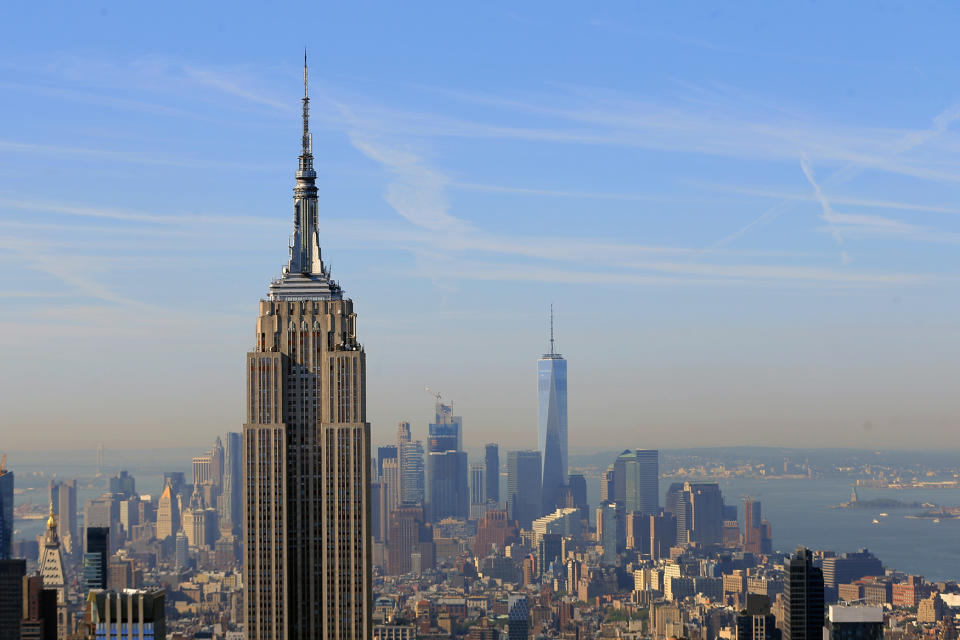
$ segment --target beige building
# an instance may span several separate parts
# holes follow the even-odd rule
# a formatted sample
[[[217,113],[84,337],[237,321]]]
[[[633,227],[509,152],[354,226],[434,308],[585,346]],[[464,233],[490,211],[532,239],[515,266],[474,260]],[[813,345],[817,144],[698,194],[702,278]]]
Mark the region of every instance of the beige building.
[[[246,635],[249,640],[300,639],[342,640],[371,637],[370,427],[366,420],[365,353],[358,339],[353,303],[330,276],[321,259],[318,229],[318,206],[305,85],[302,150],[294,193],[294,226],[289,261],[280,278],[271,283],[267,299],[260,301],[254,348],[246,357],[247,420],[243,427]]]
[[[170,484],[167,484],[164,488],[159,499],[157,508],[156,531],[156,535],[157,539],[162,540],[174,536],[180,529],[180,521],[179,504],[177,496],[173,495]]]

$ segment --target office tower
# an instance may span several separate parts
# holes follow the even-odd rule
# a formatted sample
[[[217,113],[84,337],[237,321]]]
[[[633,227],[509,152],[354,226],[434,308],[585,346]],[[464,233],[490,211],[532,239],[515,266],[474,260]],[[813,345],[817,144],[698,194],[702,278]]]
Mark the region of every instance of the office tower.
[[[424,449],[420,440],[406,442],[399,446],[399,450],[401,469],[401,501],[405,504],[423,504],[425,499],[425,480]]]
[[[678,528],[676,516],[672,513],[663,510],[660,514],[649,516],[650,536],[650,550],[651,556],[654,560],[670,557],[670,548],[676,545]]]
[[[222,490],[225,461],[225,451],[222,440],[218,435],[210,453],[210,482],[217,487],[218,493]]]
[[[56,611],[57,637],[61,640],[66,639],[69,628],[69,622],[67,604],[66,577],[64,566],[63,554],[57,530],[56,520],[51,506],[46,531],[38,560],[38,572],[42,578],[44,587],[55,591],[57,603]]]
[[[766,596],[755,594],[748,594],[746,606],[742,612],[736,617],[736,624],[737,640],[780,640],[780,630],[776,628],[775,616],[770,612],[770,599]]]
[[[135,495],[132,497],[119,502],[119,521],[123,534],[127,538],[132,538],[133,528],[140,524],[139,515],[141,510],[139,496]]]
[[[383,474],[383,467],[384,461],[388,459],[397,460],[398,456],[398,447],[394,445],[378,446],[377,455],[377,479]]]
[[[528,601],[526,595],[510,595],[508,598],[508,640],[527,640],[529,636],[530,616],[530,610]]]
[[[678,512],[678,504],[684,489],[684,482],[673,482],[668,489],[665,496],[664,510],[676,516]]]
[[[243,502],[242,501],[242,471],[241,434],[236,432],[227,432],[224,450],[224,465],[222,493],[218,505],[220,526],[222,530],[237,534],[241,531]]]
[[[486,499],[498,507],[500,502],[500,479],[499,448],[496,443],[489,443],[485,445],[485,454],[484,458],[485,464],[486,494]]]
[[[469,463],[469,470],[470,512],[469,516],[471,520],[478,520],[482,518],[487,506],[486,489],[486,462],[482,463]]]
[[[883,607],[865,605],[853,606],[830,605],[823,636],[824,640],[880,640],[884,637],[883,628]]]
[[[397,441],[398,451],[402,445],[411,441],[411,427],[409,422],[405,421],[398,422]]]
[[[402,575],[408,573],[412,570],[411,559],[414,553],[424,553],[423,545],[432,545],[432,532],[426,525],[423,506],[401,505],[389,513],[389,537],[387,571],[388,575]]]
[[[486,511],[483,518],[478,524],[476,536],[474,540],[473,549],[475,555],[480,558],[486,557],[494,547],[501,555],[507,545],[518,541],[518,532],[515,521],[510,518],[507,510],[497,509],[491,509]]]
[[[864,547],[857,552],[845,553],[837,557],[828,557],[823,559],[822,568],[825,587],[835,589],[841,584],[847,584],[866,576],[883,576],[885,572],[881,561]]]
[[[438,399],[435,405],[435,422],[428,424],[428,452],[458,451],[462,450],[462,417],[452,415],[452,405],[443,403]]]
[[[469,482],[470,498],[471,504],[482,504],[486,503],[486,463],[469,463]]]
[[[6,457],[4,453],[0,467],[0,560],[10,559],[13,539],[14,511],[14,476],[13,472],[5,469]]]
[[[244,515],[246,632],[248,640],[318,638],[333,640],[371,636],[371,601],[370,426],[366,418],[365,352],[358,339],[355,307],[322,263],[318,227],[318,199],[309,125],[305,66],[302,147],[294,192],[294,226],[288,261],[280,277],[270,284],[268,297],[259,303],[254,349],[246,357],[247,420],[243,428],[245,499]]]
[[[820,640],[824,623],[824,582],[821,569],[812,565],[812,554],[807,548],[799,547],[794,554],[784,565],[788,575],[785,583],[784,598],[783,640]]]
[[[722,539],[724,505],[718,484],[703,482],[685,482],[676,504],[677,532],[677,544],[696,543],[704,545],[719,544]]]
[[[467,453],[460,451],[448,450],[441,452],[430,452],[427,457],[427,503],[430,522],[437,522],[448,517],[463,519],[469,516],[469,494],[467,486]]]
[[[120,640],[136,640],[153,639],[160,640],[166,637],[165,618],[165,592],[161,590],[151,590],[98,591],[91,593],[90,604],[90,618],[96,637]]]
[[[568,475],[567,377],[567,362],[560,354],[556,353],[553,326],[553,309],[551,304],[550,317],[550,350],[537,361],[538,383],[538,444],[542,460],[542,506],[540,512],[535,517],[551,512],[556,508],[560,487],[564,485]]]
[[[744,542],[743,547],[744,551],[756,554],[767,554],[772,553],[771,527],[769,522],[761,518],[761,502],[748,497],[744,501]]]
[[[188,508],[181,513],[182,528],[190,545],[194,547],[211,549],[215,544],[219,527],[217,521],[217,512],[206,503],[199,488],[195,486]]]
[[[192,457],[192,482],[195,487],[210,482],[212,477],[211,473],[212,461],[210,454]]]
[[[181,526],[179,507],[177,496],[173,493],[171,484],[165,485],[158,501],[156,525],[156,536],[159,541],[173,536],[180,530]]]
[[[187,536],[183,530],[181,530],[176,533],[175,540],[175,566],[178,571],[183,571],[187,569],[189,565],[189,541]]]
[[[136,494],[135,483],[135,478],[129,474],[127,470],[123,469],[115,476],[110,478],[109,483],[109,489],[110,493],[117,494],[124,499],[134,496]]]
[[[24,579],[26,575],[26,561],[22,559],[0,559],[0,640],[21,640],[21,620],[23,616],[23,593]]]
[[[57,592],[51,589],[44,589],[43,580],[39,575],[24,577],[22,584],[23,600],[22,605],[21,640],[57,640]],[[0,594],[4,590],[0,589]]]
[[[581,517],[584,519],[589,519],[589,507],[587,499],[587,486],[585,477],[581,474],[569,474],[567,484],[569,491],[570,499],[570,503],[563,506],[571,506],[577,508],[581,511]]]
[[[171,486],[171,490],[174,496],[180,495],[184,492],[186,487],[185,476],[183,472],[173,472],[169,471],[162,474],[161,487],[165,487],[169,484]]]
[[[650,554],[650,516],[640,512],[632,512],[625,515],[626,525],[626,548],[644,554]]]
[[[651,515],[659,512],[659,450],[643,450],[639,449],[634,451],[626,450],[614,462],[614,500],[619,508],[626,514],[635,512]]]
[[[618,532],[618,511],[615,504],[607,502],[600,505],[597,509],[596,517],[598,542],[602,549],[602,563],[612,566],[616,564],[617,556]]]
[[[398,506],[400,495],[400,488],[399,463],[396,457],[385,459],[381,472],[379,487],[379,500],[380,530],[377,532],[382,542],[388,541],[389,513]]]
[[[109,556],[109,546],[110,532],[108,527],[96,526],[87,526],[85,530],[85,542],[83,559],[84,573],[84,585],[87,590],[96,589],[105,589],[107,585],[107,568]]]
[[[614,502],[615,496],[615,466],[611,465],[601,476],[601,482],[600,487],[601,489],[600,502]]]
[[[541,495],[541,455],[539,451],[532,450],[508,451],[507,463],[508,469],[507,506],[511,519],[516,520],[520,527],[524,529],[529,529],[533,520],[539,517],[542,506]]]
[[[49,499],[54,509],[54,513],[57,518],[61,540],[68,553],[72,553],[75,545],[79,544],[78,530],[77,485],[75,479],[68,481],[51,481]]]

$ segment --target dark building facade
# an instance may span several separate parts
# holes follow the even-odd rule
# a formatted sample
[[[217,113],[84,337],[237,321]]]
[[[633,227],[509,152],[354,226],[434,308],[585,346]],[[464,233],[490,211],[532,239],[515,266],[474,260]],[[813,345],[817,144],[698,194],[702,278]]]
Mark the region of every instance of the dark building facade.
[[[866,576],[884,576],[884,569],[880,560],[865,548],[857,552],[845,553],[839,556],[824,558],[822,564],[824,583],[826,587],[833,589],[839,585],[852,582]]]
[[[509,451],[507,463],[508,470],[507,507],[511,518],[517,522],[521,528],[529,529],[533,520],[541,517],[541,456],[539,451],[531,450]]]
[[[500,475],[499,448],[496,443],[489,443],[485,445],[485,464],[486,494],[487,500],[499,506],[500,500]]]
[[[83,559],[83,579],[86,590],[107,589],[108,575],[109,543],[110,532],[108,527],[98,527],[93,526],[85,528],[85,543]]]
[[[824,623],[824,581],[821,569],[812,565],[812,553],[807,549],[800,546],[784,567],[788,574],[785,584],[784,597],[783,640],[821,640]]]
[[[1,559],[0,564],[0,640],[20,640],[21,634],[21,620],[23,616],[23,585],[26,572],[26,561],[22,559]]]

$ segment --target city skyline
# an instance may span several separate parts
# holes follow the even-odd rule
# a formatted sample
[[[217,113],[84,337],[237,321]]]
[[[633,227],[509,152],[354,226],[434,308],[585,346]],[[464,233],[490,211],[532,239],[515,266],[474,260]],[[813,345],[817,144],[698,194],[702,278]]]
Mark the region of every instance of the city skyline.
[[[947,5],[933,4],[904,14],[808,5],[782,13],[763,4],[719,9],[615,6],[554,11],[494,4],[420,19],[383,6],[384,30],[347,6],[304,18],[242,6],[228,17],[203,6],[187,26],[149,8],[66,7],[52,16],[13,6],[0,38],[4,122],[0,215],[5,267],[0,289],[11,404],[5,448],[24,451],[49,446],[40,433],[56,433],[55,445],[69,450],[92,440],[132,448],[134,443],[205,442],[243,419],[235,354],[249,348],[250,322],[242,302],[258,295],[257,278],[282,264],[288,212],[276,198],[285,188],[301,45],[313,50],[322,238],[331,240],[328,258],[368,305],[363,332],[373,354],[369,374],[373,440],[387,442],[397,420],[409,420],[419,433],[431,415],[421,388],[435,385],[472,426],[465,447],[495,439],[507,447],[535,447],[536,406],[527,362],[541,352],[543,308],[555,301],[571,370],[570,447],[616,446],[637,429],[647,434],[640,446],[675,447],[689,441],[804,446],[807,437],[843,446],[960,448],[960,409],[951,390],[949,363],[960,357],[956,336],[957,144],[957,72],[948,65]],[[604,429],[586,433],[595,404],[610,412]],[[849,38],[845,26],[863,19],[876,39]],[[423,28],[439,39],[425,46],[406,36]],[[368,40],[351,36],[362,25],[377,34]],[[641,416],[621,400],[628,395],[644,408]],[[163,27],[187,30],[171,43]],[[136,414],[137,433],[124,428]]]

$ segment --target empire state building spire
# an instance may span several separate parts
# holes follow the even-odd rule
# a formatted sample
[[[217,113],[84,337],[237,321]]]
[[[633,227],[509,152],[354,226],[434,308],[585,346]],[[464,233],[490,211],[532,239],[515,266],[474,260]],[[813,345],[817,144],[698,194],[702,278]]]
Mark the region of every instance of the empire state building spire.
[[[316,184],[317,175],[313,165],[312,138],[309,128],[308,70],[305,51],[304,58],[304,96],[302,100],[302,147],[298,162],[294,192],[294,230],[290,240],[288,264],[284,268],[281,278],[270,284],[270,298],[274,300],[291,299],[339,299],[342,293],[337,283],[330,278],[330,272],[322,263],[318,226],[318,190]]]

